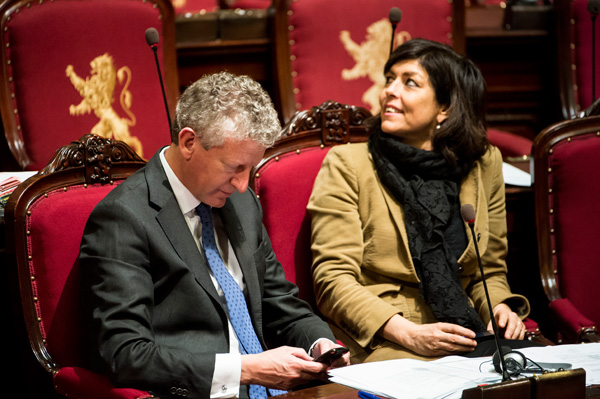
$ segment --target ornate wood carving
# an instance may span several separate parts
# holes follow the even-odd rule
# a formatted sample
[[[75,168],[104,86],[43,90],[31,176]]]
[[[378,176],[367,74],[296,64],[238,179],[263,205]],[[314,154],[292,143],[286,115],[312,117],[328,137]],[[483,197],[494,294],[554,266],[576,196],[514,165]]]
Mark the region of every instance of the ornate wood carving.
[[[85,180],[87,184],[96,183],[106,184],[112,180],[111,168],[114,164],[123,163],[140,163],[145,164],[145,161],[130,147],[125,143],[121,141],[104,138],[93,134],[86,134],[77,141],[74,141],[58,149],[50,163],[39,174],[45,174],[73,168],[85,168]]]
[[[306,111],[298,112],[283,129],[280,139],[293,136],[320,129],[322,130],[322,136],[323,144],[327,145],[343,143],[347,142],[351,127],[362,127],[365,120],[372,115],[366,108],[343,104],[333,101],[326,101],[319,106],[315,106]]]
[[[322,117],[322,135],[321,140],[323,144],[328,145],[347,143],[349,139],[349,114],[348,109],[342,109],[340,110],[331,110],[323,111],[321,115]]]

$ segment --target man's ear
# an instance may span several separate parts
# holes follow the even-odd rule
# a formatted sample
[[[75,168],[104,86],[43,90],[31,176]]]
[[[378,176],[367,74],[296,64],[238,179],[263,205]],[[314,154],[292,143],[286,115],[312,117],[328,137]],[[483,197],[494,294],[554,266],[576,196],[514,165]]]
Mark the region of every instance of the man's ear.
[[[181,130],[178,135],[179,143],[178,147],[183,156],[186,160],[190,158],[194,150],[194,144],[196,139],[196,135],[194,131],[190,128],[186,127]]]

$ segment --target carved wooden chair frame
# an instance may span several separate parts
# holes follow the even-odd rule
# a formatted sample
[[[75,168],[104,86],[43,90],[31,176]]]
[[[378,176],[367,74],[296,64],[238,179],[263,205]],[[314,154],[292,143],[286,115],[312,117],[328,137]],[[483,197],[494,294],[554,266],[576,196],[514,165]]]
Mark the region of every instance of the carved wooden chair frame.
[[[30,346],[38,362],[54,379],[53,384],[57,392],[68,396],[69,392],[60,392],[60,385],[56,379],[62,368],[73,369],[72,365],[59,365],[47,348],[47,331],[48,326],[44,327],[44,318],[39,306],[41,306],[36,278],[36,267],[32,262],[41,256],[28,244],[33,234],[29,230],[29,220],[32,215],[32,205],[41,200],[62,191],[81,188],[86,189],[95,185],[112,185],[128,177],[147,163],[137,155],[133,149],[123,142],[103,138],[97,135],[87,134],[78,140],[58,149],[52,160],[44,169],[21,184],[11,195],[6,205],[5,216],[10,283],[15,288],[15,314],[22,316],[22,320],[15,320],[19,323],[24,322]],[[105,376],[93,377],[86,381],[91,384],[88,388],[102,389],[110,384]],[[68,375],[61,381],[74,381]],[[65,372],[70,376],[73,370]],[[116,391],[129,390],[125,388]]]

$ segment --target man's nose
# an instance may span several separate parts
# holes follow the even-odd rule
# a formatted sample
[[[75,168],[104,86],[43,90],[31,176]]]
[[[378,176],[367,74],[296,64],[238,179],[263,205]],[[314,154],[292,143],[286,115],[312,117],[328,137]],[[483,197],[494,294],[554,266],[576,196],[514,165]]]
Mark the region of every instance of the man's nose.
[[[250,170],[246,171],[244,171],[237,174],[232,178],[231,183],[236,189],[238,192],[243,193],[247,190],[249,184]]]

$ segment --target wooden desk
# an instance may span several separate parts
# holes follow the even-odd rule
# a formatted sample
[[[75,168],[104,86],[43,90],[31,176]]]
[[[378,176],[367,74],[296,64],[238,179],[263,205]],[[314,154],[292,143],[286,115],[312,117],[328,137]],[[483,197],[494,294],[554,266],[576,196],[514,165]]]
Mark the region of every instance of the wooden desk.
[[[288,393],[277,397],[279,398],[284,399],[354,399],[359,398],[357,390],[341,385],[333,383]],[[600,390],[596,387],[588,387],[586,397],[592,399],[600,399]]]

